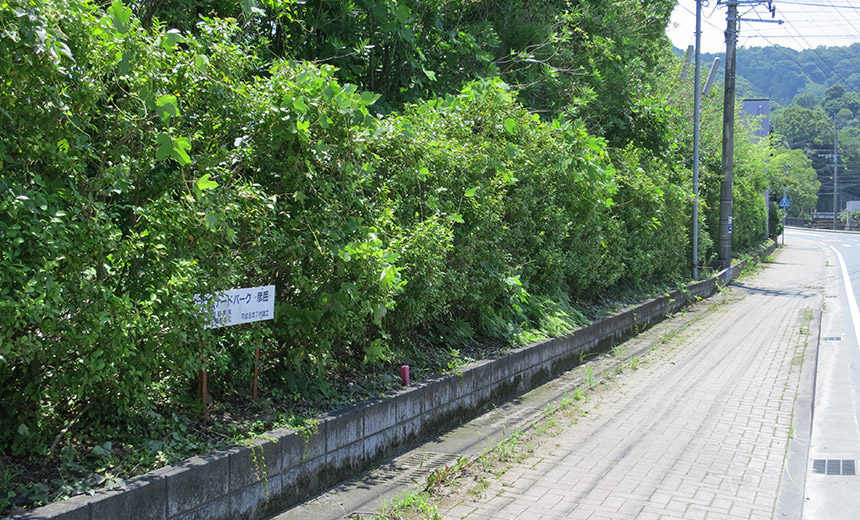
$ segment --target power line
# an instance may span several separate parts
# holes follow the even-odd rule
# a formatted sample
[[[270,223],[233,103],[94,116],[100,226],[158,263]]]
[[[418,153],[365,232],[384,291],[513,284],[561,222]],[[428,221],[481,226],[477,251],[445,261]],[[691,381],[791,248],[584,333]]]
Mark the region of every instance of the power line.
[[[836,5],[831,2],[827,4],[820,3],[806,2],[794,2],[785,0],[781,0],[781,2],[790,5],[806,6],[817,7],[826,7],[830,8],[860,11],[860,6],[842,5]]]
[[[840,21],[838,22],[841,27],[847,28],[849,33],[853,31],[854,34],[860,35],[860,34],[846,15],[844,11],[837,10],[833,4],[831,0],[827,0],[834,9],[830,12],[833,16],[834,21],[836,19],[836,15],[840,16],[843,21],[844,19],[845,25]]]
[[[703,17],[703,21],[712,27],[718,30],[723,31],[723,29],[704,18]],[[695,12],[692,11],[681,3],[678,3],[679,6],[690,14],[694,16],[695,16]]]
[[[797,43],[789,47],[814,51],[816,47],[808,40],[829,40],[831,45],[840,46],[848,45],[852,42],[860,41],[860,19],[857,15],[860,11],[860,7],[848,6],[837,4],[835,0],[805,1],[792,2],[781,0],[778,4],[778,13],[788,24],[778,29],[785,34],[776,34],[771,30],[753,30],[757,33],[747,38],[761,38],[774,45],[769,39],[792,39]],[[819,68],[835,69],[818,55],[820,62]],[[825,75],[832,75],[826,71]]]
[[[760,38],[765,39],[767,42],[771,39],[782,39],[784,38],[797,39],[797,37],[793,35],[771,35],[765,36],[759,33],[759,34],[744,37],[745,39]],[[829,35],[807,35],[806,38],[809,39],[828,39],[832,40],[833,36]]]
[[[823,58],[816,48],[811,45],[805,37],[794,25],[788,18],[785,19],[787,25],[792,28],[806,45],[809,50],[813,52],[818,59],[828,67],[833,73],[836,76],[841,80],[843,84],[848,84],[847,80],[831,65]],[[825,70],[820,65],[816,64],[822,72],[826,74]],[[773,45],[773,43],[769,42]]]

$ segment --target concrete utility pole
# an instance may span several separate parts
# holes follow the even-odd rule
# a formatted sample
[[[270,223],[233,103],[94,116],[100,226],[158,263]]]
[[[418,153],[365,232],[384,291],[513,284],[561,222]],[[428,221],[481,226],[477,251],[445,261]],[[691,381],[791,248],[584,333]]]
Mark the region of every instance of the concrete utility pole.
[[[733,203],[733,155],[736,65],[736,55],[738,16],[738,0],[728,0],[728,9],[726,39],[726,59],[723,126],[722,159],[722,170],[723,178],[721,183],[720,200],[720,237],[718,259],[721,269],[728,268],[731,264],[732,248],[731,250]]]
[[[738,5],[757,6],[766,3],[771,14],[775,16],[775,10],[772,5],[772,0],[725,0],[728,7],[726,41],[725,89],[724,102],[722,157],[722,172],[723,176],[720,194],[720,235],[718,257],[720,268],[724,269],[730,267],[732,251],[733,203],[733,166],[734,132],[735,93],[736,71],[736,50],[738,35],[738,24],[740,20],[738,13]],[[753,20],[744,21],[768,21],[759,19]],[[773,23],[783,23],[774,19]]]
[[[838,214],[837,216],[838,206],[837,188],[838,184],[838,131],[837,120],[834,116],[834,151],[833,155],[834,159],[834,172],[833,177],[834,181],[833,194],[833,229],[836,230],[837,228]]]
[[[699,178],[700,144],[701,96],[700,82],[701,78],[700,48],[701,40],[702,0],[696,0],[695,60],[694,89],[694,128],[693,193],[694,197],[693,204],[692,237],[692,280],[698,280],[698,221],[699,199]]]

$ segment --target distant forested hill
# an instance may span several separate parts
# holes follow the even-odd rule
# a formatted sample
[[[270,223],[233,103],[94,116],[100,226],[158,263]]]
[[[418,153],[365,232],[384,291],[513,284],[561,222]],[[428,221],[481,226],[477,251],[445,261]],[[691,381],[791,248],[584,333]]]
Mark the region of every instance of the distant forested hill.
[[[824,96],[826,88],[838,83],[844,86],[847,90],[860,91],[860,42],[847,47],[822,47],[800,51],[778,46],[766,47],[740,48],[737,55],[738,79],[738,92],[741,97],[759,97],[768,98],[780,105],[790,104],[796,94],[809,93],[820,99]],[[709,65],[717,55],[724,59],[724,54],[702,54],[702,65]]]

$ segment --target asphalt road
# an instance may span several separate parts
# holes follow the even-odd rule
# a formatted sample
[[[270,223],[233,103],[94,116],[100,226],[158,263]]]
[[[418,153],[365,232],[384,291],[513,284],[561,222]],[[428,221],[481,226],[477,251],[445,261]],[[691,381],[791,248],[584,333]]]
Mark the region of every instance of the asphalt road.
[[[809,449],[803,519],[855,519],[860,515],[860,477],[857,466],[860,461],[860,335],[860,313],[856,296],[860,293],[860,234],[789,229],[785,238],[787,245],[813,243],[827,252],[826,276],[816,378],[815,401]]]

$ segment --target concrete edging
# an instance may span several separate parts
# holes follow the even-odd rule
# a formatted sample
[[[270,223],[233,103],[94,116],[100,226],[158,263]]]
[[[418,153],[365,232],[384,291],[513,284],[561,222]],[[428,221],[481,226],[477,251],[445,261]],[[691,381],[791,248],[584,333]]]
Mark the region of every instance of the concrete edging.
[[[579,364],[584,355],[611,347],[658,322],[693,299],[709,297],[737,276],[745,262],[740,262],[712,277],[692,284],[560,336],[510,351],[496,358],[477,361],[462,368],[458,374],[442,376],[394,392],[386,398],[367,401],[323,416],[313,431],[297,432],[286,429],[275,430],[253,441],[252,445],[218,450],[128,480],[123,490],[101,491],[92,496],[78,496],[14,516],[12,520],[204,520],[252,520],[270,516],[304,500],[361,471],[417,444],[420,440],[480,414],[490,404],[506,401],[538,386]],[[776,244],[772,243],[758,253],[759,259],[774,252]]]

